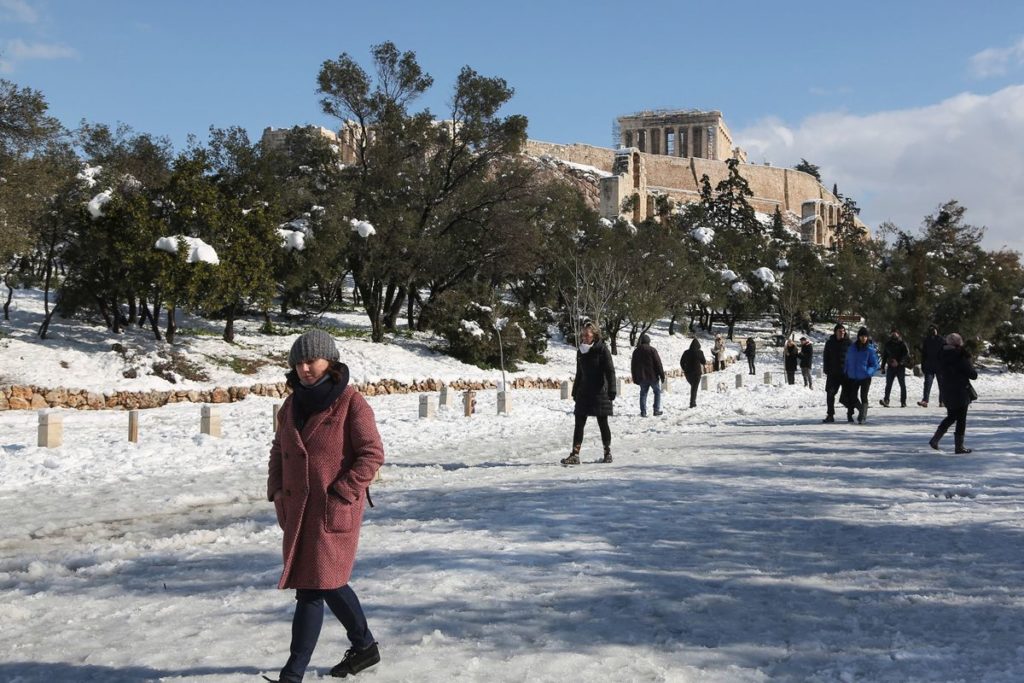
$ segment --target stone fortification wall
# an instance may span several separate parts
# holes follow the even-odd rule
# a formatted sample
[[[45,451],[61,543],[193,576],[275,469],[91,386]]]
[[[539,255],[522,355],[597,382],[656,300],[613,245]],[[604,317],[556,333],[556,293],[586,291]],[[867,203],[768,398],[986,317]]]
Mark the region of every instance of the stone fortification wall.
[[[802,203],[813,199],[839,203],[837,198],[809,174],[786,168],[748,164],[741,164],[740,173],[747,180],[754,195],[750,203],[756,210],[771,214],[777,205],[781,210],[800,214]],[[673,198],[692,201],[698,197],[700,176],[707,174],[713,186],[728,176],[728,168],[725,162],[698,158],[676,158],[663,155],[641,153],[645,165],[647,185],[650,189],[667,192]],[[527,140],[525,153],[538,157],[548,155],[576,163],[591,165],[611,173],[615,152],[611,149],[581,144],[562,145],[532,140]]]

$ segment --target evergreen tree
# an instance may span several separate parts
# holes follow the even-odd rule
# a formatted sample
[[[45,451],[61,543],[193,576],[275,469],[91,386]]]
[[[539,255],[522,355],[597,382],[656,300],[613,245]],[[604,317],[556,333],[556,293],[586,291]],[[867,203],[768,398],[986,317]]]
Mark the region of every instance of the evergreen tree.
[[[808,174],[814,177],[819,183],[821,182],[820,167],[807,161],[806,159],[801,158],[801,160],[794,168],[794,169]]]

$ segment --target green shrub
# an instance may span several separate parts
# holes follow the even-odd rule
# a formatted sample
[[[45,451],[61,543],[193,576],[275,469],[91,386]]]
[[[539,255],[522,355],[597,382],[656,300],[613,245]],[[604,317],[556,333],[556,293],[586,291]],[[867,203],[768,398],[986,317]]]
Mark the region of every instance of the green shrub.
[[[520,306],[500,306],[497,316],[492,308],[467,299],[464,295],[453,294],[440,304],[438,317],[439,321],[437,332],[448,341],[448,353],[461,361],[484,368],[500,368],[503,352],[505,369],[515,371],[520,361],[544,363],[543,353],[547,347],[547,325],[539,320],[528,310]],[[499,335],[495,322],[501,327],[499,344]]]

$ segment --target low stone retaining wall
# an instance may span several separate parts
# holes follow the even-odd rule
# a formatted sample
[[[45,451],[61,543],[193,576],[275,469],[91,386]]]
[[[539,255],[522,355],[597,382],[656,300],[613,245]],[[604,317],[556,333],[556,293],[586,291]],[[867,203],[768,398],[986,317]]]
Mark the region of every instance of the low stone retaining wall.
[[[0,386],[0,410],[19,410],[57,408],[88,410],[121,409],[129,410],[155,408],[171,403],[189,402],[194,403],[229,403],[245,399],[249,395],[284,398],[291,392],[285,382],[246,386],[222,387],[200,390],[130,391],[98,392],[60,388],[47,388],[25,385]],[[353,385],[365,396],[431,392],[438,391],[445,384],[458,391],[496,389],[496,381],[484,380],[479,381],[463,380],[447,382],[430,379],[406,383],[390,380]],[[558,389],[561,380],[529,378],[516,378],[509,383],[511,389]]]

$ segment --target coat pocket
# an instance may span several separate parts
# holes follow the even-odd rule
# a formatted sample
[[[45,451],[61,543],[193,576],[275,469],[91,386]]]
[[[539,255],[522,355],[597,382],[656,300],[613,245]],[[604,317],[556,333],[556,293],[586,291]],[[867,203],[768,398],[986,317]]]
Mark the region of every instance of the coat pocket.
[[[285,524],[286,522],[284,504],[283,500],[275,500],[274,505],[278,523],[282,530],[285,528]]]
[[[354,528],[358,514],[359,506],[348,502],[336,495],[328,493],[325,520],[325,530],[332,533],[350,532]]]

